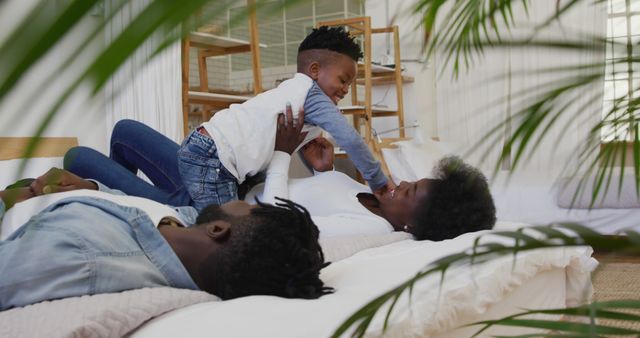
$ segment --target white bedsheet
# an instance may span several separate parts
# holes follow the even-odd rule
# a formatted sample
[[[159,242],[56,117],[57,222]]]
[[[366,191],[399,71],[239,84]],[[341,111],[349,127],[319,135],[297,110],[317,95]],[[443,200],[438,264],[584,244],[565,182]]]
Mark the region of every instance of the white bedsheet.
[[[321,277],[328,285],[336,288],[336,293],[314,300],[294,300],[262,296],[247,297],[229,301],[204,303],[177,310],[150,321],[131,335],[136,338],[153,337],[176,337],[187,333],[192,337],[209,337],[213,335],[221,337],[328,337],[342,321],[367,302],[413,275],[428,262],[440,257],[469,247],[479,233],[470,233],[453,240],[435,242],[406,240],[367,250],[331,265],[322,271]],[[570,302],[582,302],[583,288],[590,289],[589,273],[595,266],[594,260],[590,259],[590,248],[565,249],[537,251],[519,254],[515,265],[510,258],[498,259],[481,266],[451,268],[441,290],[439,286],[440,276],[433,276],[418,283],[415,288],[411,308],[407,310],[408,300],[406,296],[399,301],[396,312],[391,318],[390,337],[414,337],[433,336],[456,327],[464,320],[480,315],[505,298],[509,292],[533,279],[537,274],[557,269],[566,270],[566,285],[549,284],[547,288],[555,290],[553,294],[561,294],[565,291]],[[369,329],[372,336],[379,336],[384,318],[377,316]]]

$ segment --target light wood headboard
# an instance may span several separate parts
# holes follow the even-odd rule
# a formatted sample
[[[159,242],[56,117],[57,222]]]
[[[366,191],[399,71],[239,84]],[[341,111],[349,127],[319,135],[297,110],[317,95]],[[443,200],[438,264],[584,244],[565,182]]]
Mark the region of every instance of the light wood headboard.
[[[78,145],[78,141],[76,137],[42,137],[31,157],[62,157],[69,149]],[[27,147],[32,138],[28,137],[0,137],[0,160],[7,160],[23,158]]]

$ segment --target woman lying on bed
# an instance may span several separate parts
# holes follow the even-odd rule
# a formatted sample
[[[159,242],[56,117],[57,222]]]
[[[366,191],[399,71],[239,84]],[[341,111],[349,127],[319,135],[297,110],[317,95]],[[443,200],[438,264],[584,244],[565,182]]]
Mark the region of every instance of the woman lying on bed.
[[[276,150],[268,170],[265,185],[266,197],[256,188],[247,196],[252,202],[254,196],[262,197],[267,202],[273,202],[269,196],[287,197],[306,207],[319,227],[321,237],[352,234],[379,234],[394,231],[404,231],[413,234],[416,239],[442,240],[452,238],[467,232],[490,229],[495,222],[495,209],[486,179],[482,173],[455,157],[443,158],[437,166],[432,179],[423,179],[416,182],[401,182],[395,190],[382,194],[372,194],[370,189],[339,172],[333,171],[333,146],[326,139],[320,138],[304,146],[302,154],[310,165],[318,172],[314,177],[288,181],[287,177],[290,155]],[[88,147],[75,147],[65,155],[65,169],[85,178],[94,179],[130,195],[145,197],[170,205],[189,205],[189,198],[185,196],[184,191],[177,168],[176,154],[179,145],[142,123],[124,119],[115,125],[111,140],[111,159]],[[286,124],[279,124],[277,133],[283,138],[288,133]],[[139,169],[155,184],[150,184],[136,176]],[[164,150],[150,152],[151,148]]]
[[[442,158],[434,169],[433,178],[425,178],[415,182],[400,182],[396,189],[382,194],[371,192],[370,188],[355,181],[344,173],[333,170],[334,154],[333,145],[324,138],[320,137],[305,145],[301,151],[302,156],[314,170],[314,177],[299,179],[292,179],[283,184],[281,180],[286,180],[290,156],[274,156],[268,170],[265,184],[254,187],[247,195],[246,200],[262,199],[263,189],[270,189],[275,196],[290,198],[308,209],[321,232],[321,236],[347,235],[352,234],[380,234],[392,231],[404,231],[413,234],[416,239],[442,240],[456,237],[463,233],[493,228],[495,221],[495,208],[485,177],[477,170],[456,157]]]

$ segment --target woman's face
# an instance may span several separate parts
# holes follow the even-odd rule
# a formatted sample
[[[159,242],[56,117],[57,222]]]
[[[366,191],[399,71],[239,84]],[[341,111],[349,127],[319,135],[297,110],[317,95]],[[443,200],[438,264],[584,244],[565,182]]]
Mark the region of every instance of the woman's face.
[[[402,182],[392,191],[387,191],[383,193],[374,193],[379,203],[383,215],[392,225],[396,231],[405,231],[404,226],[407,225],[411,226],[411,222],[420,203],[428,194],[430,185],[433,180],[425,178],[415,182]]]

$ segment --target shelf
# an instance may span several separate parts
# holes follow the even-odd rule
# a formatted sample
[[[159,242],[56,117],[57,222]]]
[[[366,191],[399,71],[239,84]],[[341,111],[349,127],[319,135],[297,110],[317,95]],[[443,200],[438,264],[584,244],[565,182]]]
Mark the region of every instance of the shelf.
[[[221,48],[231,48],[246,47],[248,52],[250,49],[250,42],[243,40],[220,36],[207,33],[199,32],[191,32],[189,38],[190,46],[205,49],[218,47]],[[267,46],[263,44],[258,45],[263,48]]]
[[[188,98],[190,103],[203,104],[208,104],[223,103],[227,105],[233,103],[242,103],[253,97],[251,96],[231,95],[229,94],[213,93],[193,91],[188,91]]]
[[[186,136],[189,131],[190,117],[199,115],[191,109],[190,104],[199,104],[204,105],[199,113],[203,121],[209,119],[212,112],[226,108],[231,104],[245,102],[262,91],[262,79],[260,61],[260,49],[268,46],[259,42],[259,35],[254,0],[247,0],[247,8],[252,8],[248,14],[249,23],[248,30],[248,41],[204,32],[192,32],[182,41],[181,48],[182,96],[182,109],[184,133]],[[237,54],[235,53],[250,53],[253,78],[253,95],[244,95],[227,91],[219,92],[211,92],[208,79],[207,58],[225,55]],[[190,66],[191,59],[189,55],[192,48],[197,48],[197,66],[199,78],[199,87],[193,91],[189,86]]]
[[[389,67],[371,63],[371,72],[373,77],[378,76],[387,75],[391,76],[395,74],[395,70],[393,67]],[[358,77],[363,77],[364,75],[364,64],[362,63],[358,63]]]
[[[392,75],[388,75],[384,76],[378,76],[372,77],[372,85],[388,85],[395,84],[395,77]],[[410,76],[406,75],[408,76],[402,76],[402,83],[412,83],[415,81],[414,77]],[[358,78],[356,81],[357,85],[364,85],[365,83],[365,79],[363,78]]]
[[[372,106],[372,114],[374,117],[393,116],[397,116],[397,110],[388,108]],[[365,105],[353,105],[349,106],[339,106],[339,108],[343,114],[354,114],[364,115],[365,109]]]

